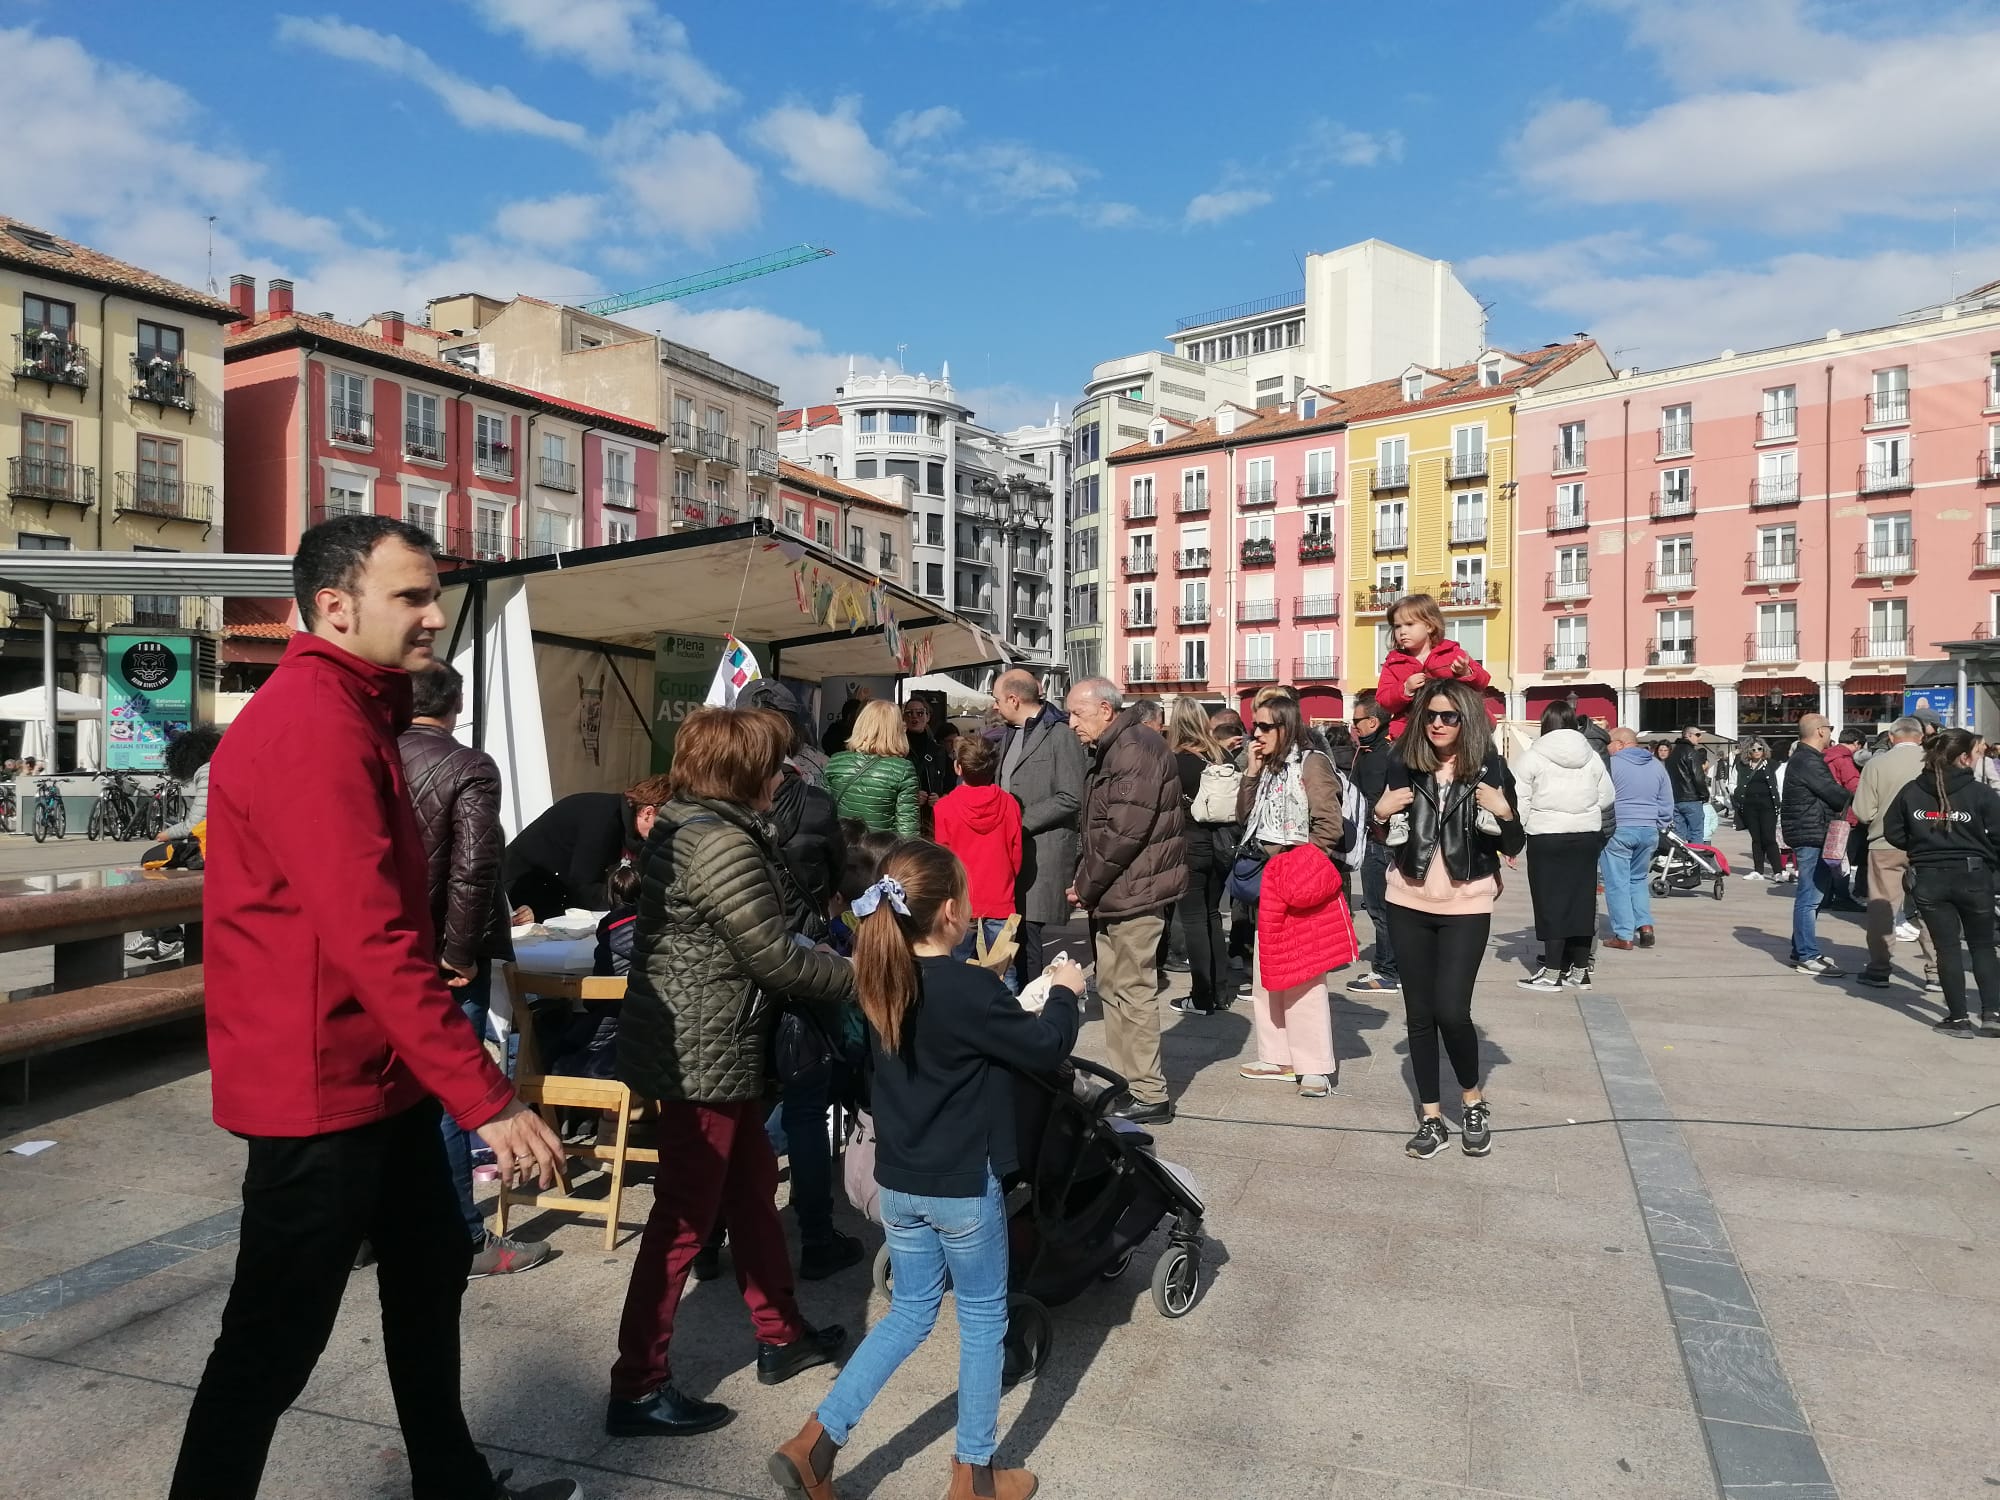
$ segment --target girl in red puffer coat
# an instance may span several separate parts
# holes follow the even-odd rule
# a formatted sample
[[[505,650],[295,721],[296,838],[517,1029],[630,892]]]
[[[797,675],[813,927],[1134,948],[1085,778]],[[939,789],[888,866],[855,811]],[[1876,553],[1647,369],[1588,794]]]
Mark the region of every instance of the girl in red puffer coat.
[[[1444,680],[1456,680],[1481,690],[1491,685],[1488,670],[1455,641],[1446,637],[1444,619],[1435,598],[1425,592],[1400,598],[1389,612],[1388,622],[1395,645],[1385,658],[1377,689],[1377,702],[1390,714],[1390,737],[1400,737],[1411,705],[1426,686]]]

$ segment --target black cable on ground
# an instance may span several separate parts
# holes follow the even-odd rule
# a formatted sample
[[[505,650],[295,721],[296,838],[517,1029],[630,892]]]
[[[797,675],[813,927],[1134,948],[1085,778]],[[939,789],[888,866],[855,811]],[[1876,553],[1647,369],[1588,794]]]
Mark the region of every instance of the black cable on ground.
[[[1718,1125],[1828,1133],[1870,1134],[1927,1131],[1958,1125],[1988,1111],[2000,1108],[1999,1100],[1949,1119],[1911,1124],[1859,1126],[1752,1120],[1666,1117],[1610,1117],[1505,1126],[1499,1130],[1510,1135],[1538,1131],[1640,1123],[1664,1123],[1678,1126],[1699,1125]],[[1176,1120],[1248,1126],[1271,1126],[1284,1129],[1397,1136],[1405,1135],[1405,1129],[1215,1117],[1176,1112]]]

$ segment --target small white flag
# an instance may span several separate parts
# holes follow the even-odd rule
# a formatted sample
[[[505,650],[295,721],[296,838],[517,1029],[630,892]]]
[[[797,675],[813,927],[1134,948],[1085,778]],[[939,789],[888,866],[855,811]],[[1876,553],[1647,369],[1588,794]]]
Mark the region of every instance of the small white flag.
[[[706,706],[733,708],[742,689],[750,683],[761,678],[762,674],[751,650],[730,634],[725,639],[725,648],[705,702]]]

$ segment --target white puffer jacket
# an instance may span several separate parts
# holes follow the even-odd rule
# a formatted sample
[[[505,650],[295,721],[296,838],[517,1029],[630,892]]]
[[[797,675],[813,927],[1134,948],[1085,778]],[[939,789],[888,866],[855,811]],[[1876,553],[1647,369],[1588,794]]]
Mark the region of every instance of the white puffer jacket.
[[[1616,793],[1605,763],[1581,733],[1573,730],[1555,730],[1530,743],[1513,765],[1524,832],[1529,835],[1564,833],[1597,833],[1602,830],[1604,813],[1615,805]]]

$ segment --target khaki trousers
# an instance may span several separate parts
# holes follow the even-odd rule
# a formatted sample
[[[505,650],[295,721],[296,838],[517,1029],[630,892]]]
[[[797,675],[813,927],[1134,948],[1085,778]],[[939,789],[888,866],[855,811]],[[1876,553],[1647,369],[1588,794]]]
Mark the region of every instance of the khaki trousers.
[[[1097,988],[1104,1010],[1104,1023],[1109,1066],[1127,1079],[1133,1098],[1140,1104],[1157,1104],[1168,1098],[1161,1056],[1161,1016],[1156,959],[1166,920],[1165,911],[1091,922],[1097,969]]]
[[[1865,925],[1869,972],[1886,976],[1891,970],[1891,932],[1905,909],[1909,863],[1907,852],[1881,841],[1871,841],[1868,847],[1867,907]],[[1918,921],[1917,926],[1926,979],[1936,976],[1937,969],[1936,948],[1927,924]]]

